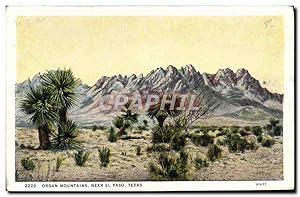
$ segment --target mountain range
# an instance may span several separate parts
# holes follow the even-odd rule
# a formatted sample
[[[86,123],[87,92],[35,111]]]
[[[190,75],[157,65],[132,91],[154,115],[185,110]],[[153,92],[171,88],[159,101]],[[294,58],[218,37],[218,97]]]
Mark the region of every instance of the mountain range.
[[[278,118],[282,118],[282,112],[283,94],[273,93],[262,87],[259,81],[253,77],[247,70],[243,68],[239,69],[235,72],[228,68],[224,69],[219,69],[215,74],[203,73],[202,74],[191,65],[187,65],[178,69],[171,65],[164,69],[160,67],[150,72],[146,75],[141,74],[139,75],[133,74],[129,76],[126,75],[102,76],[92,87],[82,83],[75,89],[79,96],[79,102],[77,106],[71,109],[69,115],[79,123],[77,124],[87,125],[96,123],[109,122],[109,116],[99,109],[99,101],[104,95],[111,94],[128,94],[132,95],[137,94],[146,95],[153,92],[195,93],[203,92],[212,98],[217,99],[220,105],[215,112],[215,116],[222,116],[236,119],[255,120],[266,119],[274,116]],[[15,84],[16,102],[16,126],[27,126],[26,120],[28,117],[23,115],[19,108],[20,102],[24,94],[29,87],[29,80]],[[39,85],[41,78],[41,74],[37,73],[31,80],[31,85]]]

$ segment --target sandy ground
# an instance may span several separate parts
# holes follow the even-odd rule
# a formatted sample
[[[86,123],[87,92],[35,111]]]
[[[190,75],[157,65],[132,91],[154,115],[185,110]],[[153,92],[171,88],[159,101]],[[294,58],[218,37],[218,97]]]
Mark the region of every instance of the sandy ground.
[[[154,155],[146,151],[147,147],[151,146],[151,135],[150,131],[145,131],[141,134],[134,134],[134,130],[130,135],[142,138],[138,139],[119,140],[113,144],[107,140],[107,132],[99,130],[95,131],[82,129],[78,138],[82,141],[84,148],[91,151],[91,155],[84,167],[76,166],[74,156],[75,151],[68,150],[59,152],[38,150],[20,149],[16,148],[16,177],[17,181],[86,181],[133,180],[151,180],[148,171],[147,167],[150,161],[154,161]],[[190,180],[245,180],[249,181],[254,180],[283,180],[283,154],[282,137],[277,137],[275,144],[270,148],[260,147],[255,152],[251,151],[247,151],[244,153],[229,153],[227,147],[221,146],[223,151],[221,160],[209,164],[209,167],[197,170],[192,167],[189,177]],[[17,128],[16,133],[16,140],[18,145],[22,144],[26,146],[38,146],[38,138],[37,131],[33,129]],[[105,168],[100,168],[100,163],[97,148],[108,147],[111,151],[111,156],[109,165]],[[192,158],[201,155],[205,156],[208,148],[196,146],[189,140],[185,148]],[[26,172],[21,165],[21,159],[30,156],[36,163],[36,169],[31,173]],[[61,167],[58,172],[54,171],[57,156],[61,156],[65,158]],[[136,148],[139,144],[142,149],[142,155],[136,156]]]

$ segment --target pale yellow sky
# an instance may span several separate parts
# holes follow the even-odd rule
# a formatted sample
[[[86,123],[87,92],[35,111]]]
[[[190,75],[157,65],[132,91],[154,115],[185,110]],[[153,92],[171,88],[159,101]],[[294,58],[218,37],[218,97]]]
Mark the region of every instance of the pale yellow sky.
[[[201,72],[215,73],[220,68],[229,67],[235,71],[239,68],[245,68],[268,89],[273,92],[283,93],[284,73],[284,39],[283,16],[243,16],[226,17],[196,16],[184,17],[180,16],[172,17],[161,16],[155,17],[127,16],[83,17],[50,17],[18,17],[16,22],[17,28],[17,82],[21,82],[33,76],[38,72],[59,68],[71,68],[78,77],[85,83],[92,85],[103,75],[111,76],[117,74],[147,73],[156,68],[171,65],[179,67],[189,64],[193,64],[195,68]]]

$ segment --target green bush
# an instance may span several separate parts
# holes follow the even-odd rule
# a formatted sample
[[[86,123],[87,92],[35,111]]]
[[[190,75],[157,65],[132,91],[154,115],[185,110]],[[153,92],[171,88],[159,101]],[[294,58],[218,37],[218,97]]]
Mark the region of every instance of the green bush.
[[[234,133],[239,133],[239,131],[240,127],[238,126],[231,126],[230,129],[231,132]]]
[[[153,180],[166,181],[180,181],[187,180],[187,177],[189,170],[188,164],[189,156],[186,152],[182,150],[178,156],[176,153],[170,154],[163,152],[159,155],[157,159],[157,163],[150,162],[148,167],[149,169],[150,175]]]
[[[269,121],[269,122],[265,127],[265,129],[271,131],[268,134],[272,136],[280,136],[282,133],[282,126],[280,124],[280,120],[273,118],[272,117]]]
[[[101,148],[103,149],[98,149],[99,155],[100,165],[101,167],[105,167],[109,164],[110,160],[110,149],[105,147]]]
[[[209,164],[206,159],[204,159],[201,157],[197,156],[194,160],[196,170],[197,169],[198,170],[202,168],[208,167],[209,165]]]
[[[219,132],[221,133],[217,133],[216,136],[217,137],[221,136],[225,136],[229,134],[230,132],[230,130],[226,128],[223,128],[225,129],[221,129],[223,130]]]
[[[177,136],[176,134],[172,140],[171,145],[172,149],[176,151],[180,151],[186,144],[186,140],[185,135],[181,134],[177,134]]]
[[[198,146],[207,146],[211,144],[213,144],[214,140],[214,137],[209,135],[210,134],[204,133],[203,135],[193,134],[191,135],[191,139],[194,144]]]
[[[109,131],[108,140],[111,142],[116,142],[117,140],[116,132],[115,131],[113,127],[111,127]]]
[[[76,153],[75,154],[75,161],[76,165],[80,166],[84,166],[90,155],[90,152],[88,151],[80,150]]]
[[[245,131],[247,130],[240,129],[239,132],[241,136],[247,136],[251,134],[250,131]]]
[[[278,136],[282,135],[282,133],[283,127],[280,125],[278,125],[274,127],[274,131],[273,132],[274,136]]]
[[[262,142],[261,142],[263,147],[271,147],[275,144],[275,140],[270,136],[267,136],[262,138]]]
[[[137,146],[136,149],[136,155],[139,156],[141,155],[141,146]]]
[[[262,130],[261,126],[254,126],[253,128],[252,126],[252,131],[255,136],[261,136],[262,134]]]
[[[251,130],[250,126],[246,126],[245,125],[244,130],[250,132],[248,131],[252,131]]]
[[[58,134],[54,134],[54,136],[53,143],[55,148],[60,150],[73,149],[77,149],[81,147],[80,143],[76,138],[78,137],[79,133],[77,126],[73,121],[69,120],[66,123],[62,122],[58,125]]]
[[[218,140],[217,138],[216,144],[222,146],[226,145],[225,144],[225,140],[223,140],[219,138]]]
[[[219,145],[211,144],[208,149],[207,154],[207,158],[211,161],[215,161],[220,159],[222,155],[222,149],[218,146]]]
[[[230,134],[226,137],[226,141],[225,139],[227,145],[230,152],[240,152],[238,151],[244,152],[246,148],[246,141],[242,138],[241,137],[239,134],[233,133],[231,134]]]
[[[170,151],[170,147],[169,144],[164,143],[162,144],[154,144],[151,146],[147,148],[147,152],[163,152]]]
[[[92,131],[96,131],[98,129],[97,125],[94,125],[91,127]]]
[[[230,152],[240,152],[244,153],[246,149],[247,150],[256,150],[257,148],[256,141],[256,137],[254,136],[255,139],[250,139],[251,136],[250,135],[246,137],[242,137],[238,134],[233,133],[233,134],[228,135],[225,140],[227,145]]]
[[[116,128],[121,129],[124,125],[124,119],[120,116],[116,116],[113,120],[113,124],[114,124]]]
[[[56,160],[56,164],[55,171],[58,172],[63,163],[63,162],[65,159],[65,158],[58,156]]]
[[[152,140],[153,143],[170,143],[175,135],[176,134],[175,131],[172,126],[168,125],[164,125],[163,127],[157,126],[156,125],[153,129]]]
[[[246,137],[245,136],[246,144],[246,149],[249,150],[254,150],[254,151],[258,149],[258,145],[256,144],[257,138],[255,135],[250,135]]]
[[[260,134],[257,138],[257,140],[259,143],[262,142],[263,136],[261,135]]]
[[[30,157],[25,157],[27,158],[22,158],[21,163],[22,167],[27,171],[33,171],[35,169],[35,165],[33,161]]]

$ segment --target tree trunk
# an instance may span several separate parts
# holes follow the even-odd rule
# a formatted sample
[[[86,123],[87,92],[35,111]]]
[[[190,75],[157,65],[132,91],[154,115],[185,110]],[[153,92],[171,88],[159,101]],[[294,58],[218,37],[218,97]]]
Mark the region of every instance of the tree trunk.
[[[39,149],[46,150],[50,149],[49,131],[48,127],[44,125],[45,126],[39,126],[38,128],[39,140],[40,144]]]
[[[118,138],[119,137],[123,135],[126,135],[127,134],[125,130],[126,130],[126,127],[123,126],[123,128],[122,126],[117,134]]]
[[[66,108],[62,108],[59,112],[59,121],[62,123],[66,123],[67,121],[67,109]]]
[[[164,120],[167,119],[161,116],[158,116],[157,119],[158,123],[160,128],[164,128],[163,127]]]

